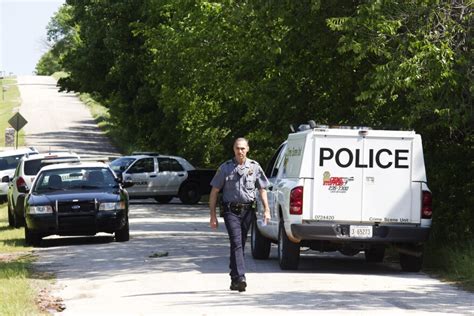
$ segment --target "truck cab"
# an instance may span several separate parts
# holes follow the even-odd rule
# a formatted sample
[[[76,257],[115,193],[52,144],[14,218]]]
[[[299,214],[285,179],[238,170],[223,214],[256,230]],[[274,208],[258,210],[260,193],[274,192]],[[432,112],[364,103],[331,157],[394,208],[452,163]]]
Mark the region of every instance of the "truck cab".
[[[277,243],[279,262],[282,269],[297,269],[299,261],[300,247],[307,247],[319,251],[338,251],[346,255],[354,255],[363,251],[368,262],[379,262],[383,260],[386,246],[393,245],[399,251],[401,268],[406,271],[419,271],[422,265],[423,244],[428,238],[432,218],[431,193],[427,185],[421,137],[413,131],[374,130],[366,128],[331,128],[312,125],[288,135],[287,140],[277,149],[266,170],[270,183],[266,189],[272,218],[267,225],[263,225],[263,210],[260,202],[252,230],[252,253],[255,258],[268,258],[271,242]]]

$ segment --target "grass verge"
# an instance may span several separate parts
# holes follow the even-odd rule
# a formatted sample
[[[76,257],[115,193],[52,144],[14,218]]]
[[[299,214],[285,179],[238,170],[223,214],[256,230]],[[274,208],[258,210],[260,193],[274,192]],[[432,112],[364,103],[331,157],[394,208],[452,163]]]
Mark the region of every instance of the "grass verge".
[[[19,91],[15,77],[6,77],[0,80],[0,135],[4,135],[4,132],[7,127],[11,127],[8,121],[13,115],[15,111],[14,110],[20,106],[21,100]],[[24,145],[24,132],[20,130],[18,143],[20,147]],[[0,140],[0,147],[5,147],[5,137],[3,136]]]
[[[424,269],[427,273],[435,275],[444,281],[454,282],[455,284],[464,289],[469,291],[474,292],[474,240],[469,240],[463,246],[443,245],[439,245],[429,244],[426,250],[424,262]]]
[[[36,291],[32,281],[33,276],[31,271],[31,264],[34,260],[29,248],[24,247],[23,234],[23,230],[10,228],[8,225],[6,203],[0,206],[0,303],[0,315],[37,315],[41,314],[35,303]]]

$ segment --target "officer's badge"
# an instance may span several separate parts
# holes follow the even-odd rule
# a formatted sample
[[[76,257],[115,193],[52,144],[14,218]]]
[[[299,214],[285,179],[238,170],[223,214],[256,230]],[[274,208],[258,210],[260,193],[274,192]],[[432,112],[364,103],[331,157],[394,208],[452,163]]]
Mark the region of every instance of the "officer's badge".
[[[249,168],[248,175],[251,176],[252,175],[254,171],[253,172],[253,168]]]

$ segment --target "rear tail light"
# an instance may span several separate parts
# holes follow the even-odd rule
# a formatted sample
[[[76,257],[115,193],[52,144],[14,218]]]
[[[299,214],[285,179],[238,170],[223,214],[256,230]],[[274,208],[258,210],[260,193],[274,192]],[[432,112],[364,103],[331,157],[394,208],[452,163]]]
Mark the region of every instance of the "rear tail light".
[[[16,182],[16,184],[17,188],[22,187],[26,187],[26,183],[25,180],[21,177],[19,177]]]
[[[303,187],[300,186],[295,188],[291,190],[290,197],[290,208],[289,213],[293,215],[302,215],[303,201]]]
[[[421,217],[424,219],[431,219],[432,217],[432,196],[431,192],[427,191],[423,191],[422,194],[422,200]]]

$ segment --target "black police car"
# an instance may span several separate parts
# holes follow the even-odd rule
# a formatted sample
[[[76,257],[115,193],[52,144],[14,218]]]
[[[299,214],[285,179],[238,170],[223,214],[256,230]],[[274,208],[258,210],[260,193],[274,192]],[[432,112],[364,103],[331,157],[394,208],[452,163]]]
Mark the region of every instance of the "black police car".
[[[124,187],[131,186],[131,183],[120,183],[111,169],[105,164],[101,162],[70,163],[56,164],[43,167],[38,174],[30,191],[25,198],[25,240],[27,244],[38,245],[43,237],[50,235],[94,235],[99,232],[114,233],[116,241],[123,242],[129,240],[129,199],[128,194]]]

